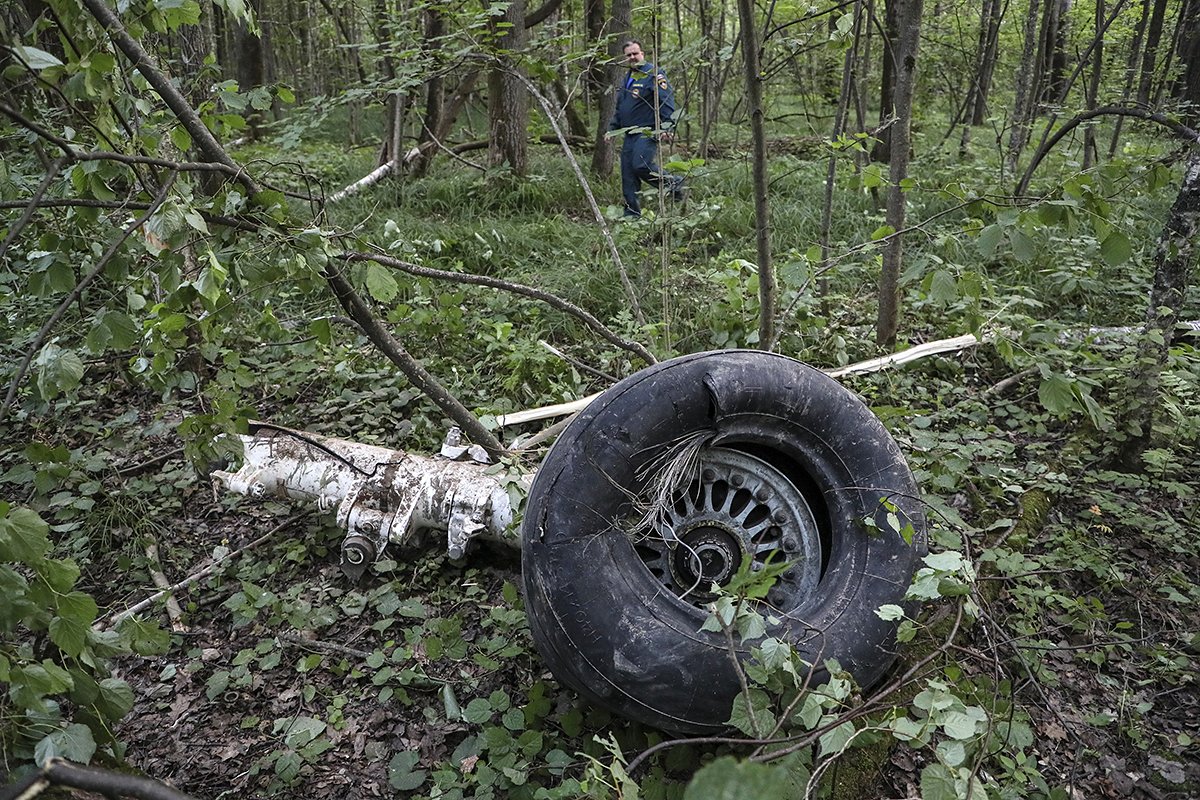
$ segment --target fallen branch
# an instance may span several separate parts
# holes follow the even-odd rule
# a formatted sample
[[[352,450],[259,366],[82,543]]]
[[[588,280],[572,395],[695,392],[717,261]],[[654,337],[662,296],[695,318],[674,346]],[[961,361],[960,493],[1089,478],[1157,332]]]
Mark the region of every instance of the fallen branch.
[[[171,595],[194,584],[210,575],[223,565],[242,554],[259,546],[267,541],[280,531],[311,515],[311,510],[294,515],[251,542],[216,559],[212,563],[181,581],[163,589],[122,611],[97,621],[92,627],[98,631],[115,626],[125,619],[142,611],[165,596]]]
[[[312,639],[307,639],[298,635],[284,632],[278,635],[278,639],[284,643],[316,651],[351,656],[361,659],[369,658],[372,653],[369,652],[330,642]]]
[[[977,345],[980,340],[974,334],[966,334],[961,336],[920,344],[901,352],[833,369],[823,370],[826,374],[836,378],[848,375],[868,373],[903,364],[933,355],[960,351]],[[600,394],[596,393],[578,400],[496,416],[500,427],[515,425],[575,413],[582,410]]]
[[[1026,192],[1034,172],[1044,158],[1061,140],[1082,123],[1101,116],[1124,116],[1138,118],[1157,123],[1171,130],[1182,138],[1194,144],[1200,143],[1200,135],[1197,131],[1162,114],[1135,107],[1113,106],[1103,106],[1077,115],[1067,122],[1037,150],[1013,193],[1020,198]]]
[[[352,183],[330,196],[328,202],[335,203],[354,195],[367,188],[377,183],[397,168],[396,160],[390,160],[356,182]]]
[[[163,572],[159,555],[157,542],[151,537],[145,546],[145,551],[149,564],[149,573],[154,584],[162,591],[168,591],[171,587]],[[171,593],[166,596],[166,610],[172,630],[177,633],[187,629],[182,622],[182,611],[176,598]]]
[[[506,454],[506,449],[493,433],[483,426],[479,419],[468,409],[398,341],[357,293],[350,282],[338,269],[336,263],[331,261],[326,267],[323,276],[328,282],[338,302],[380,352],[396,365],[414,387],[424,394],[462,429],[471,441],[483,447],[494,460]]]
[[[140,800],[193,800],[191,797],[162,782],[149,778],[100,768],[79,765],[60,758],[51,758],[39,772],[34,772],[22,780],[0,791],[0,800],[32,800],[54,785],[98,793],[112,798],[124,796],[134,797]]]

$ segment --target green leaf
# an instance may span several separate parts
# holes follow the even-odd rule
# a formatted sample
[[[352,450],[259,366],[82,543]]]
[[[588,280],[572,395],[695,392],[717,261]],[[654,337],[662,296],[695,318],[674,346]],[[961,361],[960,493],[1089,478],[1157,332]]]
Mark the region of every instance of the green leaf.
[[[735,697],[728,723],[749,736],[767,735],[775,728],[776,720],[770,709],[770,696],[760,689],[750,689],[749,692],[741,692]]]
[[[1076,405],[1075,396],[1071,382],[1063,376],[1057,373],[1052,373],[1039,384],[1038,395],[1039,401],[1048,412],[1055,415],[1063,415],[1075,409]]]
[[[156,623],[142,619],[136,616],[131,616],[123,619],[117,628],[121,635],[128,643],[129,648],[135,653],[143,656],[160,654],[166,651],[170,645],[170,635]]]
[[[923,769],[921,775],[921,800],[959,800],[954,777],[948,768],[941,764],[930,764]]]
[[[79,657],[86,646],[88,632],[97,615],[98,610],[95,601],[85,593],[76,591],[57,598],[57,615],[49,624],[50,639],[64,652],[73,657]]]
[[[44,766],[51,758],[62,758],[85,765],[90,761],[96,750],[96,744],[91,731],[86,725],[76,723],[55,731],[44,738],[36,745],[34,755],[39,766]]]
[[[1124,233],[1115,230],[1106,236],[1100,246],[1101,256],[1109,266],[1118,266],[1129,260],[1132,255],[1132,246],[1130,240]]]
[[[419,753],[414,751],[402,751],[395,754],[391,759],[388,766],[388,780],[391,787],[399,791],[413,791],[425,783],[427,771],[414,769],[419,761]]]
[[[1029,262],[1037,255],[1037,247],[1035,242],[1030,237],[1018,230],[1013,230],[1010,235],[1014,255],[1020,262]]]
[[[841,752],[849,745],[855,734],[855,728],[852,722],[846,722],[828,731],[821,736],[819,742],[820,746],[819,751],[820,757],[835,755]]]
[[[893,234],[897,231],[893,226],[885,224],[885,225],[880,226],[871,233],[870,237],[872,241],[877,241]]]
[[[192,139],[190,135],[182,125],[175,125],[170,132],[170,137],[172,142],[179,151],[186,153],[191,147],[192,143]]]
[[[211,304],[215,304],[219,299],[224,285],[228,278],[228,269],[222,265],[213,251],[210,248],[207,252],[208,264],[202,271],[195,284],[196,291]]]
[[[36,380],[39,392],[44,399],[51,399],[74,390],[80,383],[85,371],[85,367],[81,359],[74,351],[60,347],[54,344],[47,344],[40,352],[35,363],[38,368]]]
[[[470,701],[467,707],[463,712],[463,719],[471,723],[479,724],[488,721],[491,717],[493,713],[493,706],[486,700],[481,698],[477,698]]]
[[[296,99],[294,94],[291,89],[285,86],[280,86],[276,88],[276,95],[280,101],[286,104],[294,104]]]
[[[299,716],[292,720],[286,720],[285,744],[289,747],[297,749],[311,742],[326,731],[327,724],[322,720],[307,716]]]
[[[366,268],[366,274],[365,279],[367,288],[372,297],[380,302],[386,303],[390,302],[397,296],[399,289],[398,284],[391,272],[381,265],[374,263],[369,263]]]
[[[936,303],[945,304],[958,299],[959,294],[956,279],[948,270],[940,269],[931,274],[928,291],[929,299]]]
[[[884,604],[875,610],[875,614],[881,619],[887,621],[893,621],[905,618],[905,611],[901,606],[893,604]]]
[[[705,766],[695,774],[684,791],[683,800],[737,800],[777,798],[790,796],[791,782],[787,769],[779,766],[738,761],[734,756],[723,756]]]
[[[940,719],[940,723],[947,736],[957,740],[965,740],[974,737],[976,730],[976,721],[963,712],[951,710],[945,713]]]
[[[977,248],[982,256],[989,258],[993,256],[997,248],[1003,237],[1003,230],[999,224],[993,224],[983,228],[980,232],[977,242]]]
[[[36,564],[41,561],[51,547],[47,534],[48,526],[34,511],[24,508],[13,509],[6,517],[0,519],[0,560]]]
[[[125,681],[115,678],[107,678],[99,682],[100,694],[96,705],[108,721],[116,721],[124,717],[133,708],[135,697],[132,689]]]
[[[32,70],[39,71],[51,67],[64,65],[60,59],[48,52],[34,47],[21,45],[11,45],[10,48],[14,54]]]

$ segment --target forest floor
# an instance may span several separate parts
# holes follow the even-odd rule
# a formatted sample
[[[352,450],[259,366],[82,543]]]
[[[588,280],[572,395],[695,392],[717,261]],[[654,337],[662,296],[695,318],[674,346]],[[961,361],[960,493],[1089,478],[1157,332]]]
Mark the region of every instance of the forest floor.
[[[461,561],[449,561],[435,543],[390,554],[356,586],[348,582],[336,564],[339,534],[327,519],[282,504],[218,498],[181,457],[159,463],[139,480],[158,485],[167,513],[145,506],[151,526],[113,545],[120,564],[107,580],[94,574],[102,603],[118,609],[151,593],[140,551],[148,531],[158,539],[167,581],[179,580],[286,521],[276,535],[179,596],[184,618],[166,654],[119,661],[117,675],[132,684],[137,703],[115,732],[130,764],[199,798],[438,796],[506,797],[582,776],[592,757],[605,754],[595,739],[613,734],[628,758],[663,735],[613,718],[557,686],[534,652],[521,608],[517,552],[481,546]],[[1007,764],[996,778],[1012,788],[1011,797],[1037,796],[1039,784],[1067,798],[1184,798],[1200,796],[1195,720],[1200,718],[1195,577],[1200,569],[1194,537],[1171,544],[1139,530],[1138,515],[1177,517],[1187,531],[1196,520],[1194,471],[1154,486],[1113,473],[1053,499],[1042,518],[1012,550],[999,550],[992,532],[968,543],[997,560],[981,567],[982,621],[959,636],[953,652],[962,674],[1014,700],[1009,715],[1028,714],[1028,725],[1015,728],[1028,762]],[[861,765],[850,750],[826,797],[920,797],[921,770],[932,754],[891,743],[884,757]],[[657,762],[643,788],[647,796],[676,797],[694,770],[715,751],[690,747]],[[173,434],[133,421],[150,433],[109,456],[118,464],[136,464],[180,447]],[[113,409],[127,411],[147,398],[126,397]],[[1036,627],[1029,603],[1041,604],[1043,628]]]

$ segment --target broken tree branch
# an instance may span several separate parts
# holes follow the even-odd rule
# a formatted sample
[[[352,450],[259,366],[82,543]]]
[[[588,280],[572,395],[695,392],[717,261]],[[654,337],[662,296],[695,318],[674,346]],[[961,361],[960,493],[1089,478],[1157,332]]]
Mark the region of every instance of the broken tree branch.
[[[162,782],[149,778],[95,767],[78,765],[61,758],[50,758],[39,772],[33,772],[16,784],[4,788],[0,795],[7,800],[32,800],[54,785],[101,794],[107,797],[134,797],[140,800],[194,800],[191,797]]]
[[[163,589],[124,610],[97,621],[93,626],[97,631],[115,626],[125,619],[144,610],[157,601],[191,586],[214,572],[223,565],[244,553],[257,547],[271,539],[274,535],[311,515],[311,510],[290,517],[253,541],[215,560],[210,564],[179,582]]]
[[[350,282],[337,268],[336,263],[331,261],[323,274],[331,287],[337,300],[373,344],[397,366],[413,386],[421,391],[455,422],[470,439],[484,448],[494,460],[506,454],[506,449],[493,433],[485,428],[476,416],[468,409],[416,360],[380,321],[354,289]]]
[[[825,373],[835,378],[872,372],[899,365],[933,355],[960,351],[977,345],[980,340],[973,333],[960,336],[921,344],[900,352],[838,368],[824,370]],[[503,427],[579,412],[600,395],[596,393],[578,400],[497,416],[497,423]]]
[[[223,148],[170,78],[144,49],[125,29],[117,15],[104,0],[81,0],[82,4],[106,31],[109,37],[159,95],[190,136],[195,147],[210,162],[232,168],[236,174],[236,179],[251,195],[259,193],[259,186]]]
[[[511,72],[521,82],[540,105],[557,138],[583,192],[607,244],[631,309],[638,324],[644,326],[646,322],[638,298],[611,233],[600,209],[587,179],[571,151],[568,138],[561,129],[549,102],[526,76],[517,71]]]

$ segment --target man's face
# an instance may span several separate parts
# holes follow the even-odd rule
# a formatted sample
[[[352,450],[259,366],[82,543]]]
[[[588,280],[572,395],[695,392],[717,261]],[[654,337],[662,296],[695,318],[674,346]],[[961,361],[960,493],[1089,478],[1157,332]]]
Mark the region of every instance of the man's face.
[[[645,61],[644,54],[640,46],[634,42],[625,47],[623,51],[626,63],[631,67],[639,65]]]

